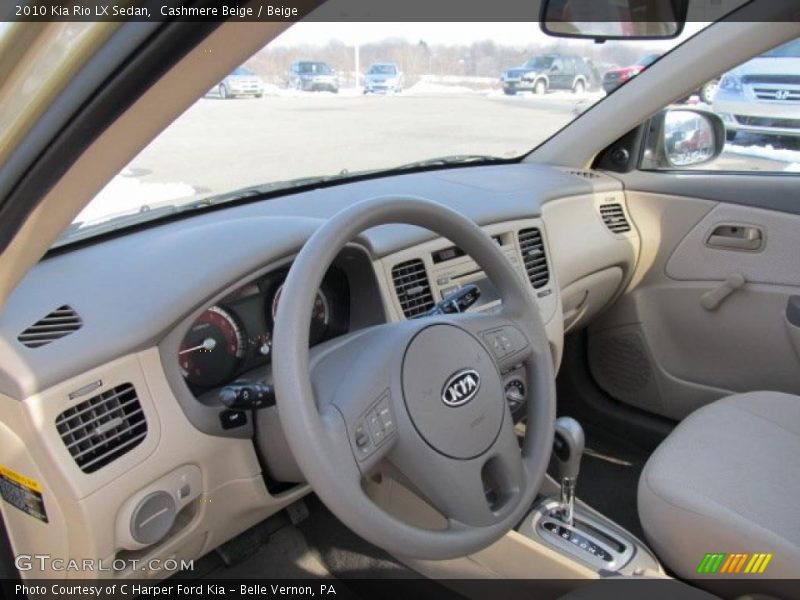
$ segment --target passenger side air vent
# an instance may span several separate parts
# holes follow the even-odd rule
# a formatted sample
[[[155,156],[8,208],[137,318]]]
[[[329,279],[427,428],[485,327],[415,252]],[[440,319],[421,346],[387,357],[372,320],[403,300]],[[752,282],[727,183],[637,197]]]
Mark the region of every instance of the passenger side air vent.
[[[147,434],[147,423],[133,384],[126,383],[91,398],[66,410],[57,417],[56,426],[62,440],[78,466],[86,473],[91,473],[110,463],[140,444]]]
[[[536,228],[530,228],[519,231],[518,236],[520,248],[526,272],[532,286],[536,289],[543,287],[549,282],[549,271],[544,243],[540,230]]]
[[[630,231],[631,229],[624,212],[622,205],[617,203],[605,204],[600,206],[600,213],[602,218],[608,229],[614,233],[624,233]]]
[[[64,305],[45,316],[18,335],[18,341],[29,348],[38,348],[65,336],[81,328],[82,320],[75,310],[68,305]]]
[[[395,265],[392,271],[392,278],[400,305],[406,318],[412,318],[428,311],[434,306],[434,302],[424,264],[421,259],[414,259]]]

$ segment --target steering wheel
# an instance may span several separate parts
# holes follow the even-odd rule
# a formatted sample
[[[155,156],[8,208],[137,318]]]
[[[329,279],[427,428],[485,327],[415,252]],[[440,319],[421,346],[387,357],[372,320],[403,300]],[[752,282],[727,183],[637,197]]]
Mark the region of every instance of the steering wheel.
[[[316,494],[343,523],[367,540],[393,554],[423,559],[449,559],[469,554],[486,547],[507,533],[529,511],[542,482],[552,448],[555,411],[554,374],[548,339],[530,287],[498,246],[473,221],[442,205],[425,199],[380,197],[359,202],[334,215],[311,236],[294,261],[284,285],[273,336],[273,375],[280,420],[293,455]],[[322,278],[341,249],[365,229],[391,223],[415,224],[449,239],[473,258],[497,287],[502,303],[498,310],[436,316],[380,325],[358,331],[309,350],[309,317]],[[412,525],[387,513],[367,495],[361,482],[387,459],[447,521],[443,529],[428,529]],[[526,365],[528,397],[526,433],[521,449],[504,393],[501,374],[517,364]]]

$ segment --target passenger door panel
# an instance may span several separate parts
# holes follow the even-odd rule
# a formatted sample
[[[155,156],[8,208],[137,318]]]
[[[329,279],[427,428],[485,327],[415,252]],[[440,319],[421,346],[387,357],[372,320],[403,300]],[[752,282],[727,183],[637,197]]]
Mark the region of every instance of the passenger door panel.
[[[628,204],[632,219],[640,230],[642,249],[633,281],[623,296],[589,331],[590,368],[599,385],[617,399],[669,417],[682,418],[695,409],[729,393],[768,389],[800,394],[800,327],[791,321],[800,322],[800,307],[793,313],[792,297],[800,295],[800,216],[760,208],[649,192],[629,192]],[[760,176],[766,196],[773,176]]]

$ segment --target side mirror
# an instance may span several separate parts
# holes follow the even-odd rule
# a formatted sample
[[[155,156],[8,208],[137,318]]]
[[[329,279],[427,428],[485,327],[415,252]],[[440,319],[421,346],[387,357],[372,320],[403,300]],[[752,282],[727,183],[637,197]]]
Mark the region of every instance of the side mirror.
[[[683,0],[542,0],[540,20],[542,30],[547,34],[556,37],[586,38],[601,42],[608,40],[671,39],[681,34],[685,23],[688,3]]]
[[[722,119],[712,112],[694,109],[681,108],[664,110],[651,119],[648,129],[648,136],[641,168],[662,170],[691,167],[707,163],[717,158],[721,153],[725,144],[725,128]]]

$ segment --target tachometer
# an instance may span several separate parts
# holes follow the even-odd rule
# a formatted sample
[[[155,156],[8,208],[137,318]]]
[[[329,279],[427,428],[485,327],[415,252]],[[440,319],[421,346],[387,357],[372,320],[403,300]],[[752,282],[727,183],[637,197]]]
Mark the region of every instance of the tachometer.
[[[195,320],[182,342],[178,353],[179,363],[187,383],[200,387],[214,387],[227,382],[235,373],[236,369],[246,350],[242,330],[233,316],[226,310],[218,306],[213,306],[205,311]]]
[[[330,305],[327,297],[323,291],[318,290],[312,309],[310,335],[310,344],[316,344],[324,338],[331,316]],[[271,304],[271,311],[272,321],[274,324],[280,298],[283,288],[283,283],[274,294]]]

